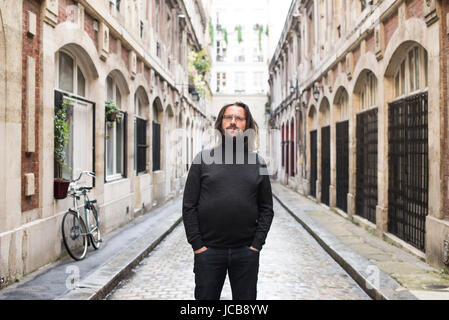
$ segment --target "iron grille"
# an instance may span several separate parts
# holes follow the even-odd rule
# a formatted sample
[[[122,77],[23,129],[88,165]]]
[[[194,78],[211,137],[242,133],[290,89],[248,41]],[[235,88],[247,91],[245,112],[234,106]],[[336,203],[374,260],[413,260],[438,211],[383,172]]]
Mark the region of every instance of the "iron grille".
[[[316,197],[316,191],[317,169],[317,131],[315,130],[310,132],[310,149],[311,155],[310,153],[311,158],[310,185],[310,194],[311,196]]]
[[[347,194],[349,191],[349,121],[344,121],[336,124],[336,178],[337,182],[336,187],[336,206],[347,213]]]
[[[378,110],[376,108],[364,112],[357,115],[357,127],[356,136],[357,140],[356,179],[356,214],[376,224],[377,187],[377,131],[377,116]]]
[[[388,225],[388,231],[419,249],[425,252],[425,222],[428,211],[428,122],[427,114],[428,110],[428,93],[421,93],[389,104],[389,160]]]
[[[321,202],[329,206],[329,198],[330,176],[330,125],[325,127],[321,128]]]

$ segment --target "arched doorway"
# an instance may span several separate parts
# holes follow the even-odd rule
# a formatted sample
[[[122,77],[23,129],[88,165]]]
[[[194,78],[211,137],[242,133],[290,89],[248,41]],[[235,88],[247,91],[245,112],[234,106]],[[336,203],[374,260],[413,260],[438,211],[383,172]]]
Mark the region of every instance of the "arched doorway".
[[[336,169],[336,207],[347,213],[347,195],[349,191],[349,109],[348,104],[349,96],[347,92],[344,88],[340,88],[336,94],[334,104],[334,119],[336,123],[336,140],[336,155],[335,159]]]
[[[308,116],[309,140],[310,150],[308,160],[310,173],[309,177],[310,191],[310,195],[316,198],[317,194],[316,193],[316,184],[318,177],[318,162],[317,156],[318,152],[317,145],[317,117],[315,107],[311,105]]]
[[[378,150],[378,122],[377,79],[373,72],[365,69],[360,75],[354,90],[355,95],[356,125],[356,188],[355,213],[375,224],[376,222],[376,208],[378,200],[378,176],[377,172]]]
[[[134,136],[134,169],[137,175],[149,172],[148,171],[147,166],[148,153],[148,149],[147,141],[149,141],[148,133],[149,105],[149,101],[148,96],[144,88],[140,86],[136,91],[134,98],[134,113],[135,117],[134,122]]]
[[[425,251],[426,216],[428,215],[429,166],[428,137],[428,61],[427,51],[422,46],[415,42],[407,42],[398,48],[392,58],[385,76],[393,80],[393,96],[388,104],[388,215],[388,231],[422,251]]]
[[[163,109],[162,104],[158,96],[154,101],[152,107],[153,114],[152,129],[152,163],[153,161],[152,170],[153,172],[161,170],[161,156],[162,150],[161,129],[161,125],[163,122]]]
[[[330,187],[330,181],[331,169],[330,156],[331,158],[330,149],[330,108],[328,100],[324,98],[320,106],[320,114],[321,140],[320,146],[321,154],[321,180],[321,194],[320,201],[325,204],[329,206],[330,195],[329,191]]]

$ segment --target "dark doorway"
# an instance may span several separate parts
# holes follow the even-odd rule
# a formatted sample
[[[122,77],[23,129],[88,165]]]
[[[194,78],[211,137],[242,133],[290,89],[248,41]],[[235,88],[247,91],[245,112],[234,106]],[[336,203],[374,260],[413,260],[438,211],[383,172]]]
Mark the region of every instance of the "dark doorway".
[[[425,252],[425,223],[428,212],[428,119],[428,93],[421,93],[389,104],[389,163],[388,222],[388,231],[421,250]]]
[[[375,108],[361,113],[357,115],[357,124],[356,139],[357,137],[356,168],[356,214],[376,224],[377,187],[377,150],[378,146],[377,139],[377,125],[378,121],[377,118],[378,110]]]
[[[344,121],[336,124],[336,206],[347,213],[347,195],[349,191],[349,121]]]
[[[316,191],[317,169],[317,131],[315,130],[310,132],[310,148],[311,166],[310,171],[311,169],[310,176],[310,195],[314,197],[316,197]]]
[[[329,206],[329,198],[330,176],[330,172],[331,168],[330,163],[330,125],[325,127],[321,128],[321,202]]]

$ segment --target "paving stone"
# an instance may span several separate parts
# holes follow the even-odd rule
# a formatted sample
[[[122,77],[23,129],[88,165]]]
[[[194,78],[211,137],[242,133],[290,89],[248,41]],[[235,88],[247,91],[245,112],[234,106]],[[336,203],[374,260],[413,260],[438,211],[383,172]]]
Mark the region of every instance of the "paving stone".
[[[323,299],[330,300],[370,299],[366,294],[344,270],[331,258],[299,223],[291,217],[276,200],[274,206],[275,215],[272,226],[260,256],[258,295],[258,300],[296,300]],[[121,282],[106,298],[111,300],[140,299],[168,300],[175,299],[194,299],[193,252],[186,239],[184,226],[180,224],[135,268],[129,279]],[[221,296],[221,300],[232,300],[232,293],[227,276]]]

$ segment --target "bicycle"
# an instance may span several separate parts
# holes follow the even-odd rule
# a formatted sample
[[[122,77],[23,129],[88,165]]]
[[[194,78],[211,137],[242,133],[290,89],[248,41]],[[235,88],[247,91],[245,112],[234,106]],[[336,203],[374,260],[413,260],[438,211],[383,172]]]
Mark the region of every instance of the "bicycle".
[[[73,198],[73,208],[70,208],[64,215],[62,222],[62,236],[64,244],[70,256],[76,260],[81,260],[85,258],[88,246],[92,245],[97,250],[100,246],[102,242],[99,226],[99,221],[97,205],[97,200],[89,200],[87,193],[93,188],[91,187],[82,186],[77,188],[76,182],[80,180],[81,176],[85,174],[95,178],[94,172],[82,171],[77,179],[71,181],[69,187],[68,195]],[[83,195],[84,205],[84,218],[81,217],[78,202],[81,198]]]

